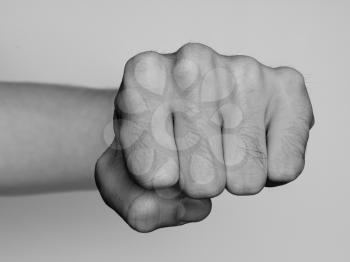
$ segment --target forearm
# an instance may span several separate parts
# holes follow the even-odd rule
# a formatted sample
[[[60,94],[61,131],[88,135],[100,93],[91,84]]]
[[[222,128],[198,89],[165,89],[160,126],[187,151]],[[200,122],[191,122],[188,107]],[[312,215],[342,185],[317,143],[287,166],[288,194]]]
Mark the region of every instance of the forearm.
[[[103,136],[103,132],[106,126],[113,118],[113,101],[115,90],[91,89],[46,84],[24,83],[0,83],[0,195],[11,195],[55,191],[90,189],[95,187],[93,178],[95,161],[107,146]]]

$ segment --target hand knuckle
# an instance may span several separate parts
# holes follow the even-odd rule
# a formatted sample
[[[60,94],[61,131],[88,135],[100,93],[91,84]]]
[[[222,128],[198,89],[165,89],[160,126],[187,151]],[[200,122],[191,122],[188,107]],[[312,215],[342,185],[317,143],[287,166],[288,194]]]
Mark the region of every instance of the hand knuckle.
[[[198,64],[209,63],[213,61],[213,55],[217,53],[214,50],[207,46],[203,44],[197,43],[188,43],[179,48],[180,49],[176,52],[178,60],[179,59],[186,59],[194,62]]]
[[[256,87],[261,87],[263,82],[263,65],[254,58],[253,57],[245,56],[233,56],[232,59],[232,64],[233,72],[235,76],[237,82],[242,85],[247,85],[251,88],[255,86]]]
[[[161,55],[158,53],[154,51],[147,51],[140,53],[135,56],[134,57],[134,62],[136,63],[140,63],[140,62],[148,64],[149,66],[156,65],[155,63],[160,61]]]
[[[134,80],[136,76],[136,81],[141,79],[142,80],[147,80],[147,77],[153,77],[150,73],[159,73],[159,68],[162,64],[162,55],[154,51],[145,51],[134,56],[128,60],[125,66],[124,71],[124,76],[123,81],[126,86],[129,84],[135,84]]]
[[[242,184],[235,184],[228,186],[228,191],[233,194],[238,195],[254,195],[259,193],[263,187],[254,185]]]
[[[190,42],[185,44],[178,50],[180,50],[185,53],[189,53],[189,54],[198,52],[203,51],[209,51],[210,49],[209,47],[203,44],[199,43],[194,43]]]
[[[263,171],[255,171],[254,175],[250,174],[242,174],[239,176],[229,179],[227,185],[227,190],[231,193],[237,195],[253,195],[259,193],[264,187],[266,180],[266,173],[265,175]]]
[[[271,180],[281,182],[290,182],[294,180],[299,176],[303,169],[303,164],[299,163],[291,164],[285,163],[281,163],[281,161],[277,161],[279,163],[271,164],[269,168],[269,173],[268,175]]]
[[[190,183],[192,184],[187,184],[184,188],[184,190],[188,196],[192,197],[193,198],[214,197],[220,194],[224,189],[224,185],[217,184],[213,184],[205,185],[195,182]]]
[[[292,91],[303,90],[307,89],[305,87],[305,83],[303,75],[300,72],[293,68],[289,67],[277,67],[276,70],[278,76],[281,83],[281,87]]]
[[[192,61],[188,59],[180,59],[176,64],[173,71],[175,82],[182,88],[186,88],[192,85],[196,82],[198,74],[198,66]]]
[[[159,209],[156,203],[153,198],[147,195],[142,195],[135,199],[131,205],[128,211],[127,218],[128,224],[134,229],[139,232],[150,232],[157,228],[156,227],[159,217]]]

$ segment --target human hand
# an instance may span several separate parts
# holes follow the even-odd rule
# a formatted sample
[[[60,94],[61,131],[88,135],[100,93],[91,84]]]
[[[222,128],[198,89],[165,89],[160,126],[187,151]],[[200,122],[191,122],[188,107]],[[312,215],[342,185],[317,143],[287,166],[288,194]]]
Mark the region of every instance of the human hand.
[[[210,198],[221,193],[225,187],[233,194],[246,195],[258,193],[265,185],[272,186],[287,183],[295,179],[301,172],[304,166],[304,155],[310,129],[314,121],[311,104],[305,86],[302,75],[292,68],[271,68],[261,64],[251,57],[241,56],[222,56],[206,46],[198,44],[187,44],[173,54],[162,55],[154,52],[141,53],[129,60],[125,68],[123,81],[115,101],[116,108],[114,126],[116,137],[115,143],[99,159],[96,166],[96,181],[101,194],[106,203],[120,214],[129,225],[140,232],[148,232],[160,227],[171,226],[204,219],[211,210]],[[205,199],[198,200],[192,199],[186,196]],[[182,203],[187,203],[185,210]],[[184,217],[180,220],[179,213]]]
[[[155,52],[144,52],[134,57],[127,62],[121,87],[115,101],[116,109],[116,118],[121,127],[114,129],[122,147],[128,169],[139,184],[145,188],[152,189],[166,188],[178,184],[182,192],[193,198],[209,198],[220,194],[226,187],[229,192],[239,195],[257,194],[265,185],[277,185],[292,181],[300,174],[304,166],[304,155],[310,129],[314,121],[311,105],[302,75],[294,69],[285,67],[271,68],[263,65],[251,57],[241,56],[223,56],[206,46],[199,44],[186,44],[173,54],[159,54]]]
[[[112,145],[105,151],[96,163],[95,178],[96,184],[102,197],[106,204],[114,210],[134,229],[140,232],[149,232],[162,227],[176,226],[192,222],[196,222],[205,218],[211,211],[211,199],[192,199],[182,194],[178,194],[179,190],[174,188],[157,190],[157,191],[143,189],[133,181],[125,166],[122,154],[118,142],[114,141]]]

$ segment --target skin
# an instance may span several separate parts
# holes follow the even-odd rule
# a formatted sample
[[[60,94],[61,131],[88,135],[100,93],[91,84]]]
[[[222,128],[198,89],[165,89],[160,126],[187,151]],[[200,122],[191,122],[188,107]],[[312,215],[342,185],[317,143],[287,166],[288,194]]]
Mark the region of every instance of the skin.
[[[91,89],[83,87],[33,83],[0,82],[0,196],[12,196],[56,192],[96,189],[94,177],[96,160],[108,146],[105,137],[105,133],[113,119],[114,98],[117,90],[99,89]],[[157,194],[153,191],[140,188],[130,177],[124,167],[124,162],[119,153],[111,147],[104,154],[96,166],[96,175],[99,188],[104,192],[110,187],[117,191],[108,196],[119,196],[113,199],[113,207],[130,226],[135,227],[140,231],[153,228],[143,226],[144,223],[153,224],[154,228],[164,226],[182,224],[201,220],[208,215],[211,209],[211,200],[196,200],[180,195],[173,199],[172,192],[164,191]],[[152,223],[147,218],[148,211],[156,215],[158,206],[162,207],[162,212],[152,218]],[[102,193],[108,204],[108,198]]]
[[[30,83],[0,82],[0,187],[0,195],[20,195],[60,191],[92,189],[96,188],[93,175],[96,159],[100,156],[107,146],[103,136],[105,128],[113,116],[113,101],[116,91],[103,89],[98,90],[75,86],[68,86],[48,84]]]
[[[295,179],[303,169],[307,139],[314,120],[311,106],[302,75],[292,68],[272,68],[262,65],[253,58],[241,56],[222,56],[208,47],[198,44],[186,44],[175,53],[163,55],[153,52],[142,53],[129,60],[126,66],[121,87],[113,104],[116,91],[31,83],[10,83],[0,82],[0,196],[60,191],[90,189],[95,188],[93,174],[98,188],[105,203],[118,213],[131,227],[140,232],[149,232],[162,227],[175,226],[203,220],[211,211],[211,197],[218,195],[226,188],[233,194],[242,195],[257,194],[265,185],[272,186],[287,183]],[[112,120],[113,110],[115,139],[112,145],[94,162],[107,146],[104,137],[105,129]]]
[[[264,186],[282,185],[296,179],[303,169],[305,161],[305,152],[310,130],[314,123],[312,108],[302,75],[294,69],[286,67],[273,68],[263,65],[251,57],[243,56],[227,56],[221,55],[205,45],[189,43],[183,46],[173,54],[160,54],[152,51],[139,54],[129,60],[126,64],[122,84],[115,101],[115,114],[114,129],[116,137],[115,144],[98,160],[97,180],[101,194],[109,206],[128,217],[134,218],[127,221],[135,229],[142,232],[148,232],[160,227],[179,224],[176,216],[162,200],[170,200],[159,193],[165,190],[173,190],[174,199],[184,195],[197,199],[207,199],[219,195],[225,188],[231,193],[237,195],[249,195],[259,193]],[[119,203],[121,186],[113,182],[115,161],[113,155],[125,160],[124,165],[125,173],[139,185],[135,191],[145,188],[156,193],[151,197],[144,189],[138,193],[143,202],[130,210],[120,211]],[[209,202],[205,202],[201,213],[206,215],[209,208]],[[196,218],[202,219],[205,215]]]

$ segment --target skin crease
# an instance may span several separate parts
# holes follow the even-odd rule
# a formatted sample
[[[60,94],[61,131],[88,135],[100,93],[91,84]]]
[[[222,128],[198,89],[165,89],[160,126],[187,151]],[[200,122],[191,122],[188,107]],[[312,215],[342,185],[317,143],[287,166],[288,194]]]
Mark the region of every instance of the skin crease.
[[[2,147],[0,161],[0,195],[13,195],[88,189],[95,188],[95,182],[106,204],[114,210],[134,229],[140,232],[149,232],[162,227],[175,226],[203,220],[211,211],[211,197],[218,195],[226,188],[230,192],[237,195],[257,194],[264,186],[275,186],[290,182],[300,174],[304,166],[306,144],[314,119],[311,105],[302,75],[294,69],[285,67],[270,68],[247,56],[224,56],[201,44],[186,44],[175,53],[162,55],[155,52],[144,52],[130,59],[126,65],[122,84],[114,102],[115,90],[92,89],[33,83],[0,83],[0,140]],[[106,126],[111,127],[114,106],[114,143],[106,149]]]
[[[114,130],[120,147],[118,153],[128,160],[124,167],[131,179],[148,192],[161,192],[166,189],[175,194],[156,194],[161,199],[169,201],[169,197],[187,196],[197,199],[208,199],[221,193],[225,188],[234,195],[249,195],[258,193],[266,186],[282,185],[295,179],[301,172],[304,166],[306,145],[310,130],[314,123],[312,108],[302,75],[294,69],[286,67],[272,68],[261,64],[253,58],[245,56],[223,56],[203,44],[190,43],[181,47],[177,52],[170,54],[160,54],[152,51],[139,54],[129,60],[126,65],[120,90],[115,100],[115,122]],[[180,224],[176,222],[158,222],[171,213],[168,208],[149,199],[153,204],[147,203],[148,209],[131,208],[135,214],[131,217],[142,217],[128,222],[138,231],[149,232],[159,227]],[[118,191],[117,187],[103,190],[103,175],[97,175],[101,193],[104,198]],[[189,210],[180,208],[185,215]],[[113,209],[118,210],[113,204],[109,204]],[[107,204],[114,200],[108,199]]]
[[[103,198],[129,225],[141,232],[147,232],[160,227],[179,225],[202,220],[208,215],[211,209],[211,201],[207,199],[195,200],[184,195],[177,189],[162,189],[151,191],[146,190],[138,186],[127,173],[124,160],[116,142],[107,150],[110,141],[110,133],[114,136],[112,123],[115,90],[99,88],[95,89],[78,86],[69,86],[39,83],[0,82],[0,196],[12,196],[95,189],[97,184]],[[96,164],[96,160],[106,149],[106,151]],[[96,176],[94,181],[94,171]]]

